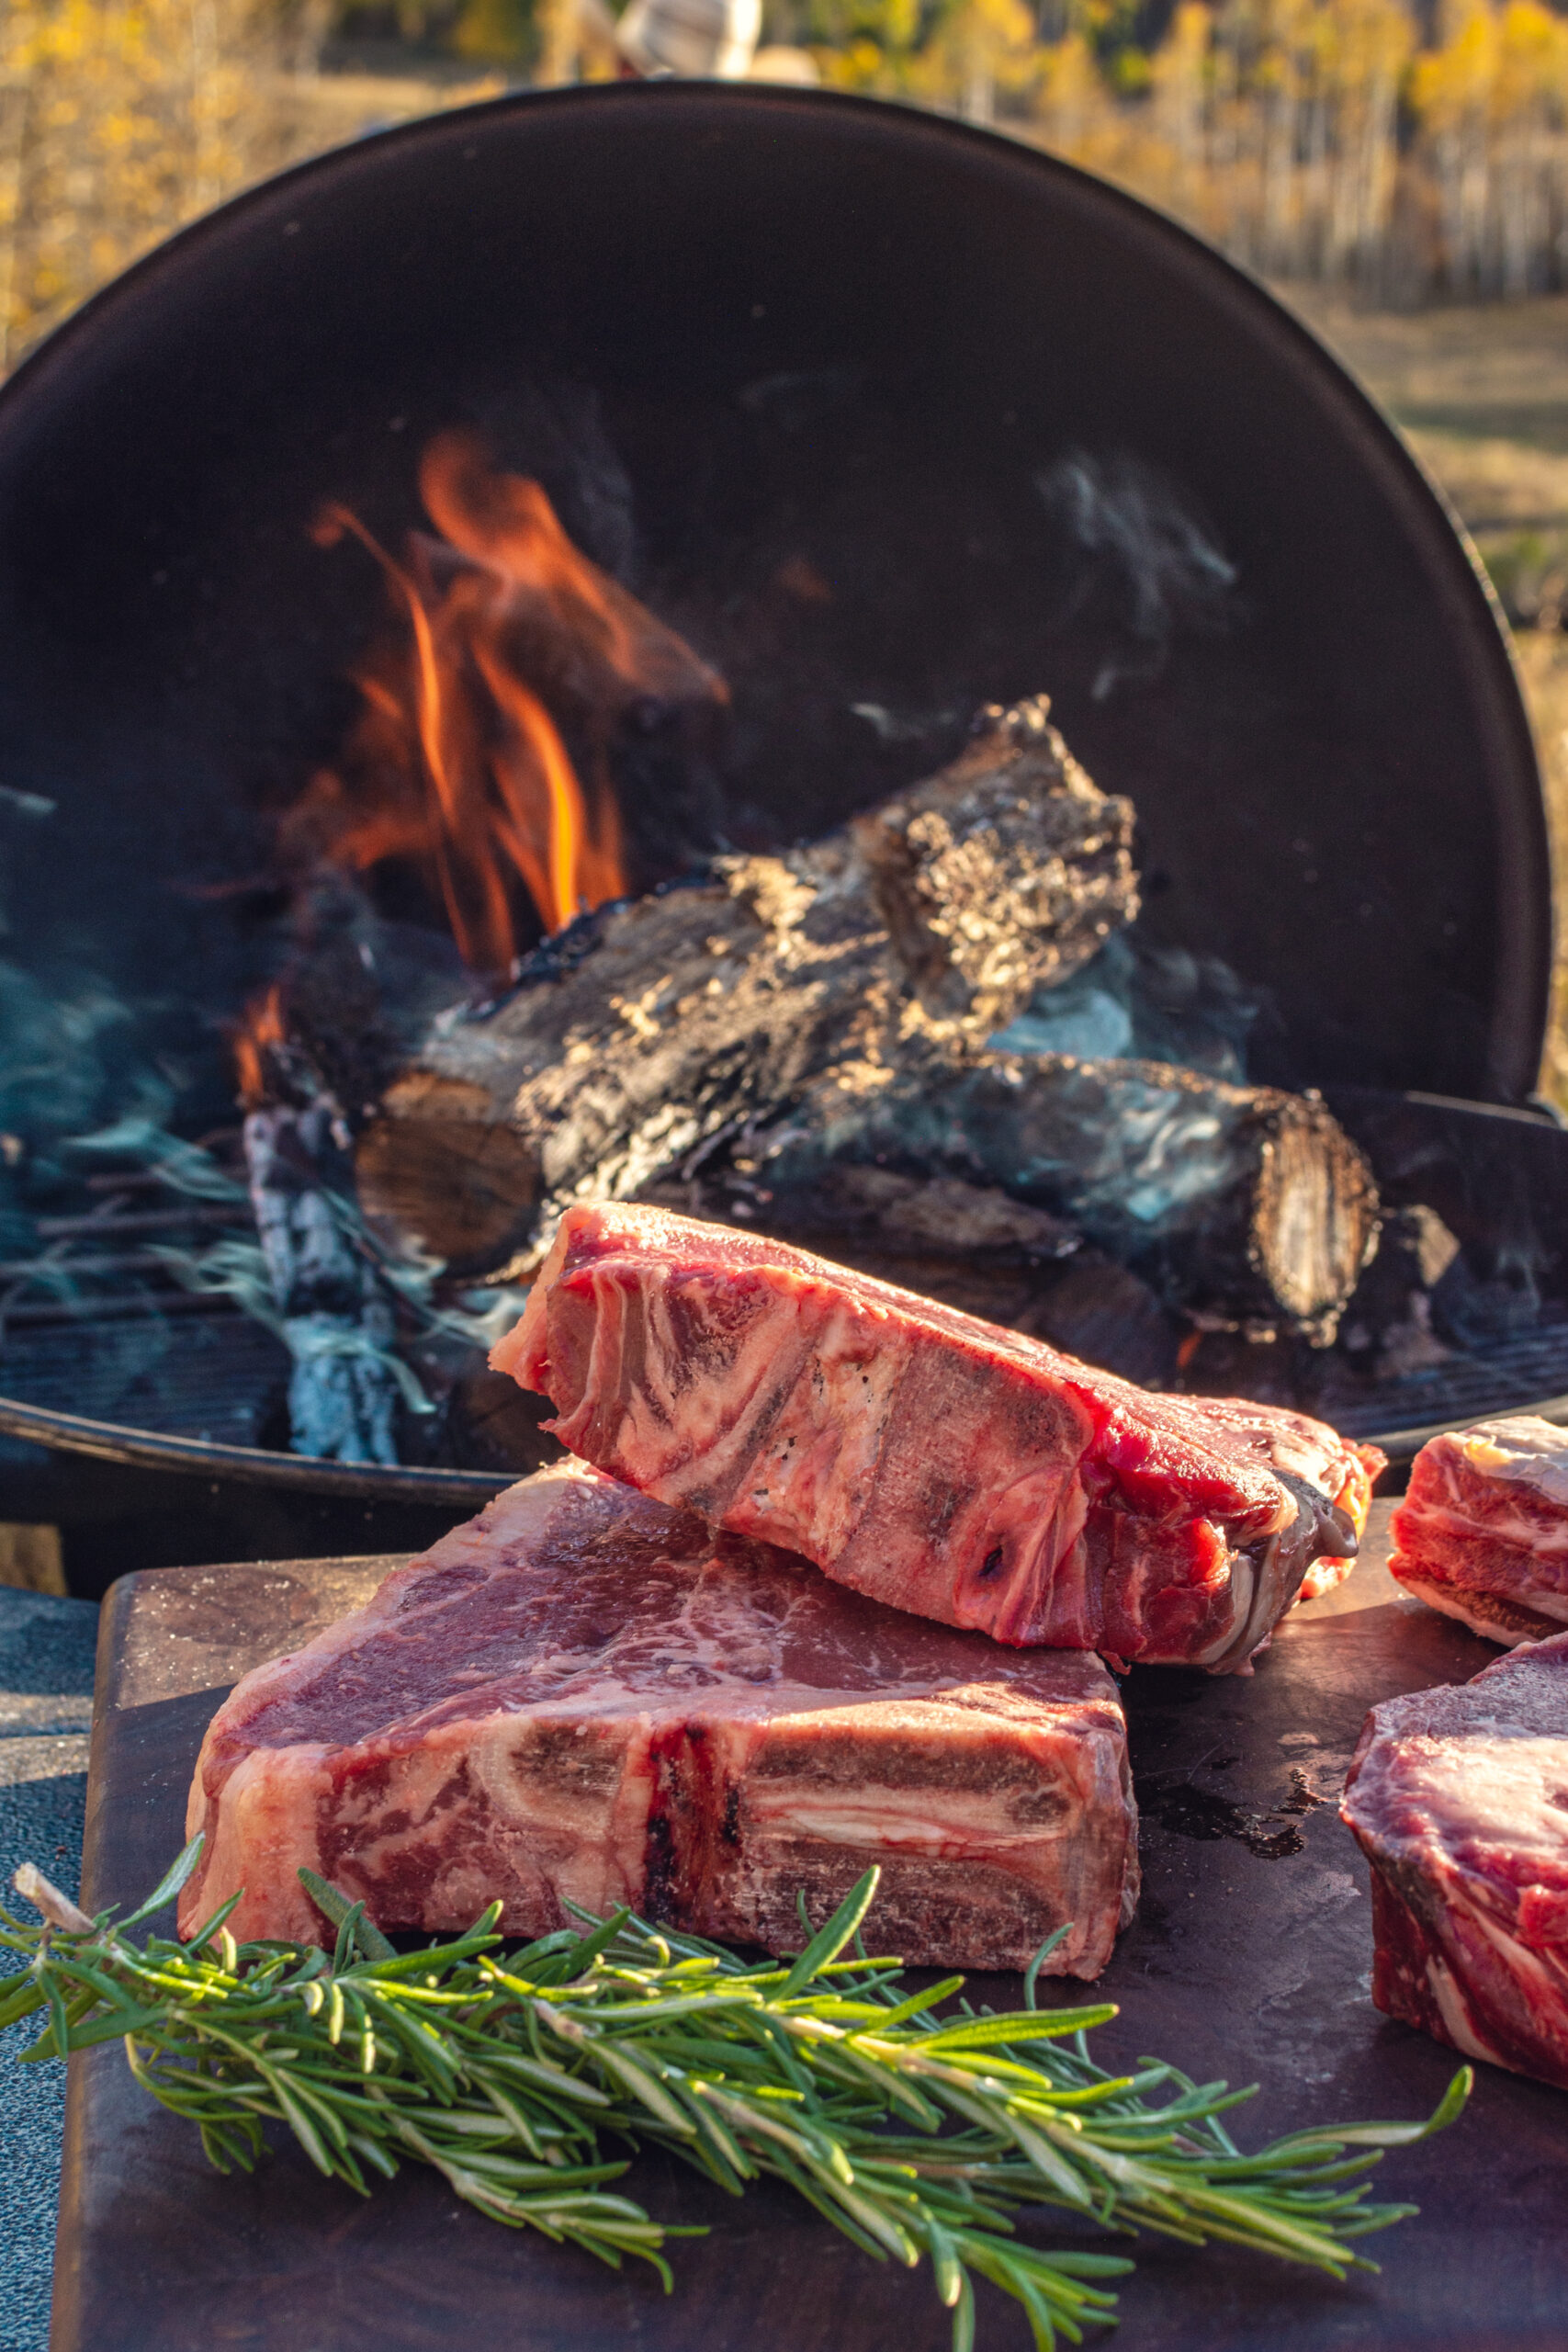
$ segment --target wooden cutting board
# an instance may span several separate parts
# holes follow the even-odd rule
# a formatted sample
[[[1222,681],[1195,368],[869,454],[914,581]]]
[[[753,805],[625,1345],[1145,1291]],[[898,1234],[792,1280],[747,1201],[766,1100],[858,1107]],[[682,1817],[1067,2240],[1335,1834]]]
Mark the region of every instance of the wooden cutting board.
[[[781,2188],[730,2200],[671,2159],[640,2163],[627,2186],[664,2219],[713,2223],[712,2235],[676,2246],[677,2291],[669,2300],[641,2266],[613,2274],[585,2256],[483,2221],[417,2167],[363,2201],[282,2147],[255,2177],[222,2178],[206,2165],[194,2132],[140,2092],[113,2044],[72,2060],[51,2352],[424,2352],[439,2345],[518,2352],[942,2352],[950,2335],[928,2279],[864,2258]],[[1367,1873],[1333,1804],[1369,1703],[1399,1691],[1466,1679],[1497,1653],[1398,1593],[1383,1566],[1385,1506],[1362,1560],[1341,1592],[1292,1615],[1251,1679],[1144,1668],[1126,1686],[1144,1830],[1145,1897],[1101,1985],[1123,2012],[1097,2040],[1111,2056],[1164,2055],[1196,2075],[1266,2086],[1238,2125],[1245,2143],[1314,2121],[1416,2115],[1430,2109],[1457,2062],[1452,2054],[1371,2008]],[[1366,2244],[1382,2273],[1342,2285],[1246,2255],[1144,2243],[1112,2343],[1122,2352],[1548,2352],[1568,2346],[1568,2097],[1483,2067],[1470,2113],[1442,2139],[1386,2160],[1381,2193],[1420,2202],[1421,2217]],[[383,1559],[169,1570],[125,1578],[103,1608],[83,1887],[89,1908],[141,1898],[182,1844],[185,1798],[204,1725],[236,1677],[360,1604],[396,1562]],[[1022,2352],[1025,2325],[1003,2298],[980,2288],[981,2352]],[[982,1997],[1016,1999],[1017,1980],[989,1979]]]

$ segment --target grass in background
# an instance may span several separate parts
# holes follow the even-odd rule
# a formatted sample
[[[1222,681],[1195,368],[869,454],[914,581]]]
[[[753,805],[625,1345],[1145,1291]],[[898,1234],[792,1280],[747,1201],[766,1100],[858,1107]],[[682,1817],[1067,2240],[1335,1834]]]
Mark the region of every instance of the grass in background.
[[[1568,1111],[1568,295],[1525,302],[1438,309],[1407,315],[1367,313],[1315,290],[1292,288],[1284,294],[1395,419],[1472,535],[1513,627],[1518,666],[1537,733],[1545,784],[1559,909],[1553,1012],[1541,1089]]]
[[[1553,1006],[1541,1076],[1541,1091],[1568,1113],[1568,924],[1563,907],[1563,878],[1568,876],[1568,637],[1556,628],[1551,632],[1532,631],[1518,639],[1519,663],[1536,729],[1545,783],[1556,888],[1556,951],[1553,978]]]

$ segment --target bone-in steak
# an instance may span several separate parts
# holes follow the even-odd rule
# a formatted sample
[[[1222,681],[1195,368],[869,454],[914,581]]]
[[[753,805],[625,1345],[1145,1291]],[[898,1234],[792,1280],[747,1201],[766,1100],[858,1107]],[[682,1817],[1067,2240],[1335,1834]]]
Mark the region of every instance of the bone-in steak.
[[[1091,1655],[1013,1654],[849,1594],[767,1544],[728,1536],[570,1462],[523,1482],[384,1585],[367,1608],[239,1683],[209,1728],[192,1787],[188,1826],[208,1832],[203,1871],[181,1899],[185,1932],[241,1884],[237,1935],[313,1938],[321,1926],[296,1875],[310,1865],[357,1897],[383,1928],[461,1928],[499,1896],[507,1930],[532,1935],[568,1923],[567,1900],[599,1913],[624,1904],[701,1933],[787,1950],[802,1940],[796,1893],[820,1924],[872,1860],[882,1864],[877,1946],[931,1964],[1020,1967],[1057,1927],[1072,1925],[1049,1970],[1089,1978],[1102,1968],[1136,1898],[1136,1832],[1122,1714],[1110,1677]]]
[[[1431,1440],[1416,1457],[1406,1495],[1393,1516],[1391,1571],[1412,1593],[1488,1638],[1508,1645],[1551,1635],[1568,1622],[1568,1433],[1534,1416],[1499,1419]]]
[[[558,1435],[575,1453],[666,1502],[805,1555],[840,1583],[944,1623],[979,1627],[1003,1642],[1100,1649],[1111,1657],[1243,1670],[1298,1592],[1309,1563],[1352,1553],[1369,1485],[1363,1457],[1320,1423],[1265,1406],[1151,1395],[1032,1340],[782,1244],[642,1206],[616,1204],[570,1210],[519,1325],[491,1360],[555,1402]]]
[[[1370,1715],[1348,1779],[1341,1813],[1372,1863],[1376,2006],[1472,2055],[1568,2087],[1568,1633],[1500,1658],[1464,1686],[1416,1693],[1380,1704]]]

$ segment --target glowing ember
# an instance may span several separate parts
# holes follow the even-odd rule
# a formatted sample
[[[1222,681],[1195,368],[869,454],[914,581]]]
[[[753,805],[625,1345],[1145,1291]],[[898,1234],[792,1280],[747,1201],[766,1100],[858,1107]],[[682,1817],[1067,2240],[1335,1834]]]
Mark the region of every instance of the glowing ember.
[[[390,591],[397,624],[355,673],[364,702],[337,771],[318,774],[285,825],[285,853],[366,870],[391,858],[412,862],[439,897],[466,964],[488,980],[504,979],[517,962],[519,888],[525,888],[547,933],[627,890],[619,814],[610,779],[609,752],[616,732],[648,707],[725,702],[724,684],[681,639],[572,545],[538,482],[493,470],[477,436],[457,430],[436,436],[421,460],[420,493],[441,538],[411,533],[405,560],[397,562],[348,508],[333,504],[319,518],[314,536],[327,547],[352,534],[377,558]],[[586,781],[568,753],[563,726],[581,748]]]
[[[285,1044],[287,1033],[283,1014],[283,991],[280,984],[276,983],[249,1001],[231,1032],[231,1040],[242,1106],[248,1111],[265,1105],[271,1098],[267,1065],[269,1051]]]

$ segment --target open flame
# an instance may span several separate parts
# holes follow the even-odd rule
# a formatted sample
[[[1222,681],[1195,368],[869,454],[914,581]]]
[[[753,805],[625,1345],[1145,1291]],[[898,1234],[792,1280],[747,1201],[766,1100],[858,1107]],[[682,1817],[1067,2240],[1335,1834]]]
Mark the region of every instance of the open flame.
[[[285,1044],[287,1037],[282,985],[276,982],[249,1000],[231,1032],[231,1043],[238,1082],[240,1104],[247,1111],[262,1107],[271,1100],[269,1060],[272,1053]]]
[[[324,547],[354,536],[378,560],[390,593],[395,622],[354,675],[364,702],[337,769],[317,774],[284,827],[285,853],[366,870],[393,857],[413,862],[440,898],[464,963],[489,981],[503,980],[517,964],[519,885],[548,933],[629,888],[609,760],[615,735],[651,708],[724,703],[725,684],[681,639],[572,545],[538,482],[494,470],[477,435],[455,429],[437,435],[422,457],[419,490],[439,538],[411,533],[404,560],[394,560],[350,509],[333,503],[319,515],[314,535]],[[585,777],[568,752],[566,733],[578,744]]]

